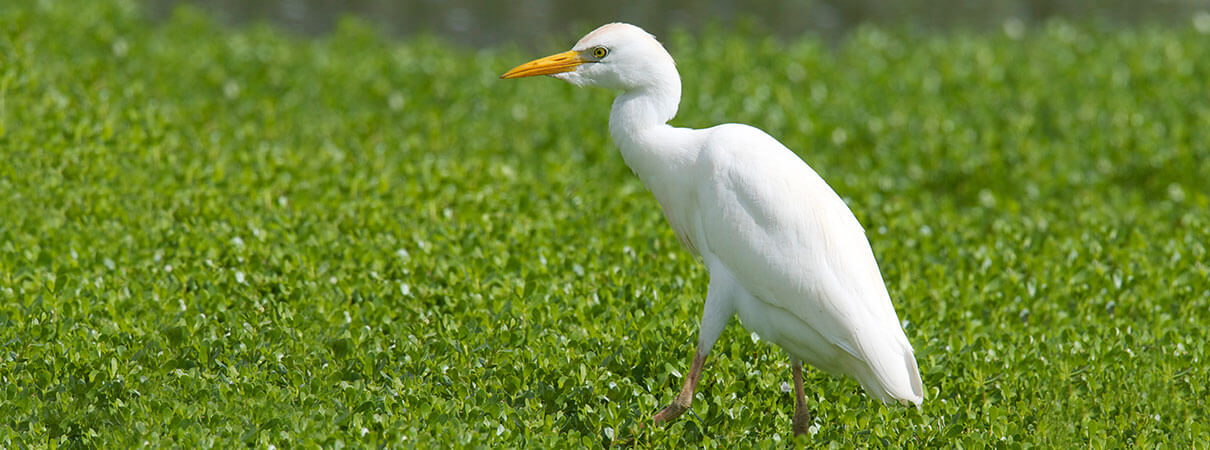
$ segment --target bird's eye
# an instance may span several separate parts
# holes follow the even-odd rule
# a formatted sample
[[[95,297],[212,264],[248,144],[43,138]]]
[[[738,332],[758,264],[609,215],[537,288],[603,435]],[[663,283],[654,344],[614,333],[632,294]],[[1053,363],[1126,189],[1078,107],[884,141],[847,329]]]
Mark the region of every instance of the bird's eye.
[[[595,47],[592,51],[593,56],[598,59],[603,58],[607,55],[609,51],[604,47]]]

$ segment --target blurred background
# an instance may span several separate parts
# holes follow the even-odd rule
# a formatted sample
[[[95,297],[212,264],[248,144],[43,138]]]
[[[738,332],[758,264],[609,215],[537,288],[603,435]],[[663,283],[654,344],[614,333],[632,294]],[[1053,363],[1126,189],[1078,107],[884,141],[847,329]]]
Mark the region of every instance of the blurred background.
[[[841,37],[858,24],[869,23],[928,30],[958,27],[976,29],[1010,23],[1027,25],[1057,17],[1075,21],[1092,21],[1124,26],[1146,24],[1162,26],[1186,21],[1197,13],[1210,10],[1210,0],[840,0],[764,0],[756,1],[712,0],[708,1],[666,0],[619,2],[573,2],[549,0],[525,0],[510,2],[475,0],[261,0],[147,0],[152,17],[167,18],[177,4],[186,3],[197,5],[230,25],[254,21],[271,21],[300,34],[321,34],[332,29],[343,15],[356,15],[371,22],[395,36],[404,37],[420,33],[436,35],[463,45],[481,46],[505,43],[534,47],[557,37],[561,42],[580,35],[599,24],[612,21],[633,22],[660,36],[672,28],[699,30],[711,25],[756,27],[781,37],[812,33],[831,39]]]

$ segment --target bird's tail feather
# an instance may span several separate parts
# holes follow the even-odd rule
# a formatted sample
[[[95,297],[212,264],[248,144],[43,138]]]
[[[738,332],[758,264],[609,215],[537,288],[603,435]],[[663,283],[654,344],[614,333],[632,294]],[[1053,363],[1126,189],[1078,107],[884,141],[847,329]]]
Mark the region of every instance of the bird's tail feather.
[[[880,398],[885,402],[897,402],[905,405],[912,404],[919,406],[923,400],[923,387],[912,348],[908,345],[882,345],[864,345],[866,364],[871,376],[858,378],[868,392]],[[872,352],[867,350],[880,349]]]

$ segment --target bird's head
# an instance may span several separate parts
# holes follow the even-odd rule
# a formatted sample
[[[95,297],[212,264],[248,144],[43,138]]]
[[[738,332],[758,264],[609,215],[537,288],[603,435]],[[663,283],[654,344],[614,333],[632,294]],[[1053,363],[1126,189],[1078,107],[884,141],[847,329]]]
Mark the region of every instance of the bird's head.
[[[639,27],[623,23],[612,23],[600,27],[580,39],[571,50],[535,60],[516,67],[500,77],[505,79],[544,75],[549,75],[579,86],[594,86],[617,90],[627,91],[674,82],[679,87],[679,79],[673,59],[654,37]]]

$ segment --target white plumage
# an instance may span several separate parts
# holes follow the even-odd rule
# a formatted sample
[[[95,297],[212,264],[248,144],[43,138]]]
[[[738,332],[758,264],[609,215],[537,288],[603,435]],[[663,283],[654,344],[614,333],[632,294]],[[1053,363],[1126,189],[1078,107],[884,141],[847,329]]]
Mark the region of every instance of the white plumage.
[[[672,58],[653,36],[632,25],[617,23],[603,26],[581,39],[570,51],[526,63],[505,74],[503,79],[548,74],[580,86],[597,86],[622,91],[613,104],[609,129],[627,164],[656,197],[676,235],[707,266],[711,277],[693,366],[677,399],[654,418],[657,423],[675,418],[688,408],[707,354],[732,315],[738,315],[744,327],[785,349],[793,359],[797,401],[794,430],[804,433],[808,421],[801,385],[800,360],[832,373],[852,376],[872,395],[884,401],[919,405],[923,399],[923,390],[912,348],[902,329],[862,227],[838,195],[794,153],[763,131],[746,125],[728,124],[700,130],[673,127],[667,124],[676,113],[680,97],[680,78]]]

